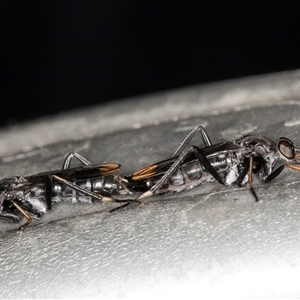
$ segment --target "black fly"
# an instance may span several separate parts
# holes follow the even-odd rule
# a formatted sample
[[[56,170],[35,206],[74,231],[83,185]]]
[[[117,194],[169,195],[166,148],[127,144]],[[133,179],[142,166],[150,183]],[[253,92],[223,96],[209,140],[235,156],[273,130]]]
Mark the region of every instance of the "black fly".
[[[215,179],[221,184],[226,185],[230,185],[235,183],[239,186],[248,183],[251,191],[256,201],[258,201],[258,197],[252,185],[253,179],[253,174],[257,175],[260,180],[266,183],[271,181],[275,178],[282,172],[284,168],[289,168],[300,172],[300,148],[295,146],[293,142],[286,138],[282,137],[275,142],[266,136],[259,134],[251,133],[237,139],[216,144],[212,144],[208,135],[202,126],[199,126],[194,128],[178,148],[175,152],[172,158],[150,165],[135,172],[132,175],[123,177],[123,182],[129,190],[143,192],[143,194],[136,199],[137,203],[141,199],[148,197],[156,193],[179,192],[185,189],[191,189],[200,184]],[[198,131],[201,135],[205,147],[190,146],[191,141]],[[131,203],[126,203],[124,206]]]
[[[52,208],[53,203],[69,199],[73,202],[92,202],[96,200],[104,202],[122,202],[122,200],[116,200],[112,198],[112,194],[124,189],[119,182],[117,173],[120,169],[120,165],[116,163],[92,164],[79,154],[72,152],[66,158],[63,164],[62,170],[59,170],[40,173],[25,177],[21,176],[14,176],[0,181],[0,217],[17,221],[23,216],[27,219],[27,223],[23,225],[20,229],[21,230],[28,226],[32,221],[32,217],[38,218]],[[77,158],[83,165],[82,167],[70,168],[71,161],[73,157]]]

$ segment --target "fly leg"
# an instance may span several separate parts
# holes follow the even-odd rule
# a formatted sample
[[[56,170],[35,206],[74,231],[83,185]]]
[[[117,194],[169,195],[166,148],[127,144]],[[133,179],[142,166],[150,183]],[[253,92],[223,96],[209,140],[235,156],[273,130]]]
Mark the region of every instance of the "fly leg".
[[[11,213],[7,212],[0,211],[0,218],[11,219],[16,222],[19,221],[19,217],[18,216]]]
[[[212,144],[210,139],[204,128],[201,126],[197,126],[191,131],[179,146],[175,152],[172,157],[180,155],[188,146],[189,148],[190,141],[193,139],[197,132],[199,132],[201,135],[203,142],[205,145],[205,147],[211,146]]]
[[[239,187],[241,186],[242,182],[248,172],[248,182],[250,190],[256,201],[257,202],[259,201],[258,197],[253,187],[253,156],[250,156],[244,168],[239,176],[236,181]]]
[[[20,227],[18,231],[21,232],[25,229],[32,223],[32,219],[28,213],[20,206],[13,200],[11,200],[11,202],[15,207],[16,209],[20,211],[20,212],[27,220],[27,222],[23,225]]]
[[[253,156],[250,156],[249,161],[249,167],[248,178],[248,182],[250,189],[250,190],[256,201],[257,203],[259,200],[255,191],[252,184],[253,182]]]
[[[52,197],[53,185],[53,181],[51,176],[47,176],[46,180],[45,181],[45,196],[47,208],[49,210],[51,210],[52,206]]]
[[[194,153],[195,156],[203,166],[219,183],[224,184],[225,184],[223,179],[218,173],[208,160],[203,154],[201,150],[197,147],[195,146],[191,146],[180,154],[180,155],[160,180],[148,191],[144,193],[135,200],[139,200],[151,196],[163,186],[177,169],[182,163],[185,159],[190,153]]]
[[[143,204],[142,202],[136,199],[132,200],[129,200],[131,201],[125,200],[119,200],[116,202],[125,202],[125,203],[109,211],[111,213],[115,212],[116,211],[124,208],[128,206],[133,204],[134,203]]]
[[[300,171],[300,165],[290,164],[287,164],[283,165],[279,167],[275,170],[264,180],[266,184],[267,183],[271,181],[277,177],[283,170],[285,168],[290,168],[297,171]]]
[[[91,163],[89,161],[79,154],[75,152],[70,152],[65,159],[62,168],[63,170],[66,169],[70,168],[71,162],[71,161],[73,158],[77,158],[79,162],[80,162],[84,165],[91,165]]]
[[[27,219],[27,221],[24,225],[19,228],[19,231],[21,231],[26,227],[32,222],[32,219],[28,213],[19,205],[13,200],[7,200],[5,196],[5,192],[2,192],[0,196],[0,217],[13,219],[15,222],[19,221],[19,217],[16,215],[12,213],[7,212],[3,212],[3,206],[2,206],[5,201],[10,201],[11,204]]]
[[[246,162],[246,164],[241,173],[237,179],[236,181],[238,186],[241,187],[243,181],[245,177],[249,171],[250,160],[249,158]]]

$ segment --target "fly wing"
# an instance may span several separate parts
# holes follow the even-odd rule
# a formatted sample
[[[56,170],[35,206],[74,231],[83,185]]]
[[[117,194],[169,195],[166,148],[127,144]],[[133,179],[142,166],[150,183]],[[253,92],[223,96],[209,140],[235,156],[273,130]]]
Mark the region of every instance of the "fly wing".
[[[121,165],[116,163],[104,163],[106,164],[102,164],[99,168],[100,173],[102,173],[99,175],[104,176],[109,175],[117,172],[120,171]]]
[[[169,159],[158,162],[147,166],[133,173],[130,177],[134,180],[138,180],[150,178],[165,173],[178,158],[178,156]],[[207,158],[215,156],[223,152],[234,151],[240,148],[233,143],[229,141],[230,142],[225,142],[206,147],[201,149],[201,151]],[[182,166],[195,160],[195,155],[191,152],[185,158],[179,166]]]
[[[172,158],[162,161],[156,163],[151,165],[149,165],[135,172],[131,175],[131,178],[134,180],[140,180],[149,178],[160,175],[161,174],[167,171],[174,162],[176,161],[177,157],[172,157]]]
[[[97,164],[89,165],[81,167],[67,169],[50,171],[36,174],[26,177],[27,181],[31,183],[44,183],[47,177],[52,175],[56,175],[64,179],[71,181],[83,179],[87,179],[102,176],[106,176],[118,172],[120,169],[121,165],[114,163],[107,163],[103,164]]]

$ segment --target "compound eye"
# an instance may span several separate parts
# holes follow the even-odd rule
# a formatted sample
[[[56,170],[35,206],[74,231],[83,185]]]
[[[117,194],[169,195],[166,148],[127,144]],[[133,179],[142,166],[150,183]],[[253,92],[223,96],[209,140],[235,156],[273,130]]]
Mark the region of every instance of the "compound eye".
[[[287,158],[288,159],[293,159],[295,156],[295,152],[293,144],[291,141],[285,138],[281,138],[278,144],[278,148],[281,154]]]

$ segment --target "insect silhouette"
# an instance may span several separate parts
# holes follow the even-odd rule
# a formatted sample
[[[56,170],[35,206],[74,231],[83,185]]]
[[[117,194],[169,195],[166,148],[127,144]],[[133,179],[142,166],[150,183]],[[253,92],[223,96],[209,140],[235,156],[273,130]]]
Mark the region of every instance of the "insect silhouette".
[[[51,209],[53,204],[57,202],[69,200],[73,202],[86,202],[90,203],[96,200],[102,202],[124,202],[121,200],[117,200],[112,197],[113,194],[125,189],[119,182],[117,173],[120,171],[120,165],[116,163],[92,164],[78,153],[70,152],[64,162],[61,170],[50,171],[29,176],[15,176],[4,179],[0,181],[0,218],[11,219],[17,222],[23,215],[28,221],[19,229],[22,230],[28,226],[32,221],[32,217],[38,218]],[[70,168],[72,158],[77,158],[83,165],[82,167]]]
[[[136,200],[138,202],[142,199],[156,194],[160,194],[170,192],[179,192],[185,189],[191,189],[201,184],[216,179],[221,185],[227,185],[236,184],[240,186],[248,184],[251,192],[257,202],[259,199],[253,187],[253,173],[263,182],[267,183],[275,179],[286,167],[300,172],[300,149],[294,145],[292,141],[284,137],[279,138],[276,142],[266,136],[256,133],[252,133],[245,135],[240,138],[215,144],[212,144],[208,135],[202,126],[196,126],[189,134],[180,145],[171,158],[147,166],[122,179],[124,184],[129,190],[143,192]],[[190,146],[191,141],[197,133],[200,133],[204,144],[204,148],[200,148],[194,145]],[[129,202],[120,207],[129,206]]]

